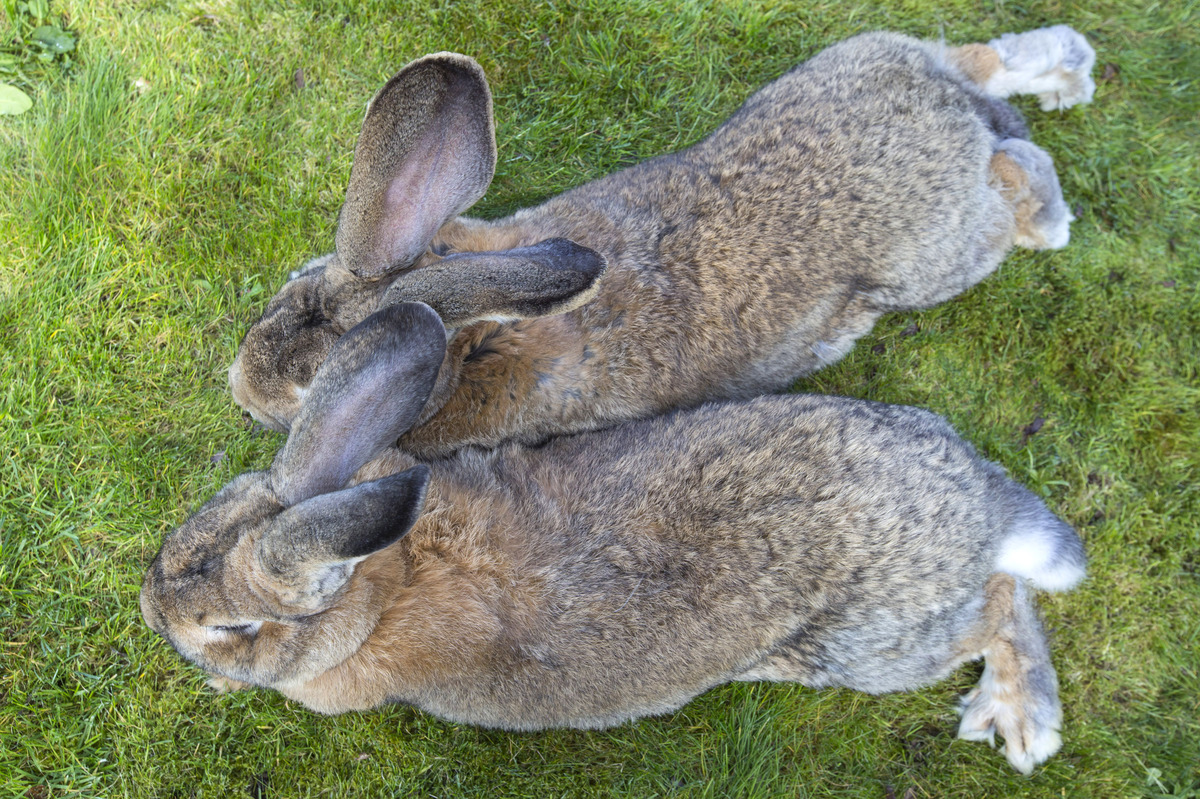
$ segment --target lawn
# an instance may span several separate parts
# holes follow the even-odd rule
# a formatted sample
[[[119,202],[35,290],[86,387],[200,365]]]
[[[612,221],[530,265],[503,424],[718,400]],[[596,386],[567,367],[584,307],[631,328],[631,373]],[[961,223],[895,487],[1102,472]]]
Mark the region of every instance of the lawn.
[[[12,36],[28,37],[33,4],[10,1],[0,79],[22,87],[35,103],[24,115],[0,117],[0,433],[5,453],[0,496],[0,797],[549,796],[1129,797],[1200,797],[1200,147],[1200,7],[1195,0],[995,3],[913,0],[838,3],[653,1],[358,3],[324,0],[290,4],[156,0],[54,3],[47,17],[76,39],[71,62],[47,62]],[[1054,252],[1017,251],[984,283],[938,309],[885,317],[844,361],[796,384],[796,389],[928,406],[1079,529],[1091,556],[1090,577],[1076,592],[1041,598],[1064,699],[1064,750],[1026,779],[985,745],[954,740],[956,697],[978,679],[977,666],[922,692],[881,697],[767,684],[719,687],[678,712],[605,731],[512,734],[449,724],[403,706],[328,719],[262,690],[219,695],[142,622],[136,599],[142,575],[165,535],[236,473],[266,465],[283,438],[248,422],[230,398],[224,375],[242,335],[290,270],[329,248],[367,99],[399,66],[426,52],[453,50],[473,55],[487,71],[495,97],[499,159],[494,185],[472,214],[496,217],[637,160],[696,142],[759,86],[828,44],[879,27],[963,43],[1060,22],[1082,31],[1098,50],[1096,101],[1060,114],[1021,100],[1036,142],[1052,154],[1075,216],[1070,246]]]

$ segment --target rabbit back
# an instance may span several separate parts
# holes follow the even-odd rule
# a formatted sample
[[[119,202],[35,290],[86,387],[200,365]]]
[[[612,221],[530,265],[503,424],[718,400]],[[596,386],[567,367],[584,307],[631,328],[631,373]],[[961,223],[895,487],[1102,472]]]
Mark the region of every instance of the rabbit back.
[[[980,624],[986,583],[999,569],[1001,552],[1023,513],[1048,513],[1030,493],[1021,494],[999,468],[978,457],[938,416],[914,409],[818,397],[789,397],[711,406],[597,433],[554,440],[539,448],[505,447],[493,452],[470,451],[435,467],[430,519],[457,519],[453,528],[419,526],[406,540],[415,560],[441,566],[453,541],[465,541],[471,559],[484,535],[502,551],[505,565],[449,595],[480,597],[510,594],[484,615],[499,621],[472,644],[489,674],[505,674],[504,687],[480,701],[478,686],[455,670],[420,687],[409,683],[394,698],[459,721],[521,729],[555,726],[601,727],[679,706],[698,693],[732,679],[785,679],[816,687],[836,685],[877,693],[927,686],[973,655],[962,644]],[[447,509],[463,502],[460,491],[494,498],[480,517],[468,523]],[[393,640],[403,641],[434,634],[406,629]],[[398,618],[397,625],[425,625],[427,617]]]
[[[988,95],[947,63],[939,46],[891,33],[862,35],[828,48],[757,92],[712,135],[681,153],[659,157],[565,193],[519,221],[530,228],[563,226],[556,235],[581,236],[607,255],[606,238],[616,238],[606,282],[615,280],[622,267],[659,291],[665,301],[696,307],[687,289],[695,283],[710,302],[704,307],[727,317],[740,324],[755,316],[791,320],[815,315],[805,306],[830,296],[865,295],[877,311],[924,307],[961,291],[1002,256],[987,236],[1012,216],[988,178],[991,157],[1000,141],[1028,136],[1019,114],[1004,102]],[[747,314],[734,301],[720,302],[720,291],[754,283],[757,275],[778,299],[773,307],[746,306]],[[597,216],[614,221],[597,229]]]
[[[495,160],[490,94],[480,67],[465,56],[438,54],[411,63],[390,80],[368,110],[339,224],[338,252],[284,287],[243,342],[229,376],[236,400],[256,417],[279,431],[288,429],[311,378],[336,338],[379,307],[425,301],[443,318],[450,335],[445,370],[425,418],[405,437],[404,446],[420,457],[442,456],[462,446],[539,441],[712,400],[758,396],[841,358],[884,312],[924,307],[949,298],[984,278],[1012,246],[1055,247],[1066,244],[1070,217],[1049,157],[1029,142],[1020,116],[998,97],[1016,92],[1050,93],[1060,106],[1086,100],[1090,49],[1081,36],[1061,26],[983,45],[949,48],[893,34],[864,34],[828,48],[751,97],[722,127],[689,149],[639,164],[492,223],[456,216],[485,192]],[[448,193],[435,204],[409,202],[429,191]],[[424,120],[412,130],[392,123],[416,115]]]
[[[761,90],[711,136],[685,151],[648,160],[484,227],[502,240],[572,239],[602,253],[609,266],[592,301],[564,315],[509,323],[488,323],[460,333],[458,395],[405,439],[404,446],[417,454],[443,453],[453,440],[490,447],[508,439],[528,442],[714,399],[745,398],[784,388],[794,380],[840,358],[887,311],[929,306],[961,292],[993,270],[1012,243],[1012,209],[988,177],[998,141],[1025,131],[1018,114],[947,65],[937,46],[893,34],[870,34],[833,46]],[[500,400],[479,402],[498,385],[515,386],[520,408]],[[492,347],[466,343],[484,337]]]

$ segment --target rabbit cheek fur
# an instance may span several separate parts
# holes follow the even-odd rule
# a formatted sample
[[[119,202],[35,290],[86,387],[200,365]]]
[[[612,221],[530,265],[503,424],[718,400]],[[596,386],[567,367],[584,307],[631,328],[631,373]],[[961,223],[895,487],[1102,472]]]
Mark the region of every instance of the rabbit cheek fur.
[[[497,253],[554,238],[567,238],[593,250],[609,264],[590,303],[557,316],[515,322],[480,311],[481,323],[454,330],[444,401],[406,437],[404,446],[420,456],[442,455],[466,444],[489,446],[508,440],[531,442],[714,399],[747,397],[786,387],[797,377],[841,358],[884,312],[932,306],[965,290],[990,273],[1013,244],[1036,248],[1065,246],[1070,218],[1049,157],[1030,142],[1019,114],[998,98],[1017,92],[1044,93],[1060,107],[1090,100],[1093,53],[1081,36],[1062,26],[953,49],[892,34],[865,34],[831,47],[756,93],[716,132],[686,151],[653,159],[492,223],[450,216],[429,242],[434,253]],[[273,385],[245,403],[254,415],[285,419],[295,413],[295,389],[271,400],[288,381],[245,368],[241,380]],[[403,263],[378,282],[390,286],[379,301],[424,299],[404,292],[407,276],[422,272]],[[477,117],[478,153],[463,171],[477,181],[494,146]],[[460,115],[490,113],[490,96],[475,66],[476,101],[452,104]],[[387,142],[368,115],[361,141]],[[360,147],[354,165],[371,168],[372,149]],[[329,341],[322,339],[310,349],[313,364],[325,356]],[[337,313],[348,324],[372,305],[362,301],[355,312]],[[471,280],[470,259],[463,259],[460,280]],[[483,194],[486,180],[462,195]]]

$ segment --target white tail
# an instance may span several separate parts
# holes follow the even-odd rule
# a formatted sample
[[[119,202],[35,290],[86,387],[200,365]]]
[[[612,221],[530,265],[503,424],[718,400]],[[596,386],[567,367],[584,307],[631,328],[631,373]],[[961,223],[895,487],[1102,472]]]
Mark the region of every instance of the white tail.
[[[1037,587],[1049,591],[1063,591],[1074,587],[1085,575],[1086,561],[1081,540],[1072,528],[1054,515],[1032,494],[1023,490],[1022,507],[1014,516],[1011,535],[1002,542],[996,561],[996,570],[1028,579]]]

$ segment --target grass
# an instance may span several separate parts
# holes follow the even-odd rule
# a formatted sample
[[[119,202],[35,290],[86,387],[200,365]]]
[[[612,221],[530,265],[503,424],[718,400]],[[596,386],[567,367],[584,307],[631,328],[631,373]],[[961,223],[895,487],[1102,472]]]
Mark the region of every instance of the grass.
[[[315,0],[297,5],[146,0],[139,3],[56,3],[51,17],[79,38],[70,76],[49,69],[25,84],[36,105],[21,117],[0,119],[0,497],[0,794],[39,799],[64,796],[491,796],[1200,797],[1200,257],[1200,158],[1194,141],[1200,104],[1200,8],[1195,1],[992,4],[899,0],[854,4],[770,2],[380,3]],[[495,217],[636,160],[695,142],[759,86],[825,45],[864,29],[889,28],[959,43],[1061,22],[1085,32],[1099,51],[1095,104],[1051,115],[1022,100],[1037,142],[1052,153],[1077,220],[1067,250],[1013,254],[996,274],[957,300],[927,312],[889,316],[841,363],[797,384],[798,389],[922,405],[936,410],[1082,532],[1091,556],[1090,580],[1072,594],[1042,598],[1065,702],[1065,749],[1031,778],[1018,777],[987,746],[953,740],[955,697],[978,678],[970,667],[926,691],[882,697],[781,685],[731,685],[712,691],[676,713],[601,732],[498,733],[449,724],[404,707],[325,719],[266,691],[219,696],[142,623],[136,602],[141,576],[166,533],[235,473],[265,464],[282,440],[245,424],[223,380],[240,338],[290,268],[329,248],[364,102],[398,66],[427,51],[457,49],[481,60],[494,89],[500,159],[493,188],[473,213]]]

